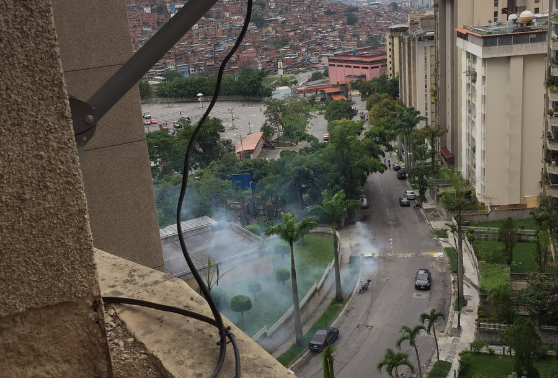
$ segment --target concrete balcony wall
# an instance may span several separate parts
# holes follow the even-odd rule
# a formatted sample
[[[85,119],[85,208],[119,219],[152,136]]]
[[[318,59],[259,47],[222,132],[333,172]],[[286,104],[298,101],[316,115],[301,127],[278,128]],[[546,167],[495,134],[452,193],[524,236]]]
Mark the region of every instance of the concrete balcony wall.
[[[551,150],[558,151],[558,142],[548,142],[547,140],[547,148]]]
[[[558,117],[554,116],[547,116],[548,118],[548,124],[551,126],[558,126]]]
[[[553,50],[558,50],[558,41],[551,41],[550,44],[550,48]]]
[[[558,101],[558,92],[556,92],[548,91],[548,95],[550,100],[553,101]]]
[[[558,77],[558,66],[551,66],[551,75],[556,77],[557,75]]]
[[[556,198],[558,198],[558,187],[547,186],[546,189],[546,194],[549,196]]]
[[[547,170],[547,172],[551,174],[558,175],[558,166],[556,165],[550,164],[546,164]]]

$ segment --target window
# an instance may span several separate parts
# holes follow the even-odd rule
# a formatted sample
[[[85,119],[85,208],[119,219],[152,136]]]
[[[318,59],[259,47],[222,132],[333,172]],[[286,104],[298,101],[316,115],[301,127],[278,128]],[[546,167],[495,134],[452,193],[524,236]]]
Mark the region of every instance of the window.
[[[540,13],[539,10],[539,8],[534,8],[534,13],[536,14]]]
[[[494,7],[498,7],[498,0],[494,0]]]
[[[540,3],[540,0],[535,0],[535,3]]]
[[[495,18],[498,17],[498,11],[494,11],[494,16]]]

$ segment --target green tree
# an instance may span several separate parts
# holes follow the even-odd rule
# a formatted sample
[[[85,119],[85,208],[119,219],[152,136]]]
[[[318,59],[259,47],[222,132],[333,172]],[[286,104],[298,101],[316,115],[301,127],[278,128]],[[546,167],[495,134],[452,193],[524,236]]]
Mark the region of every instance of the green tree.
[[[412,160],[408,158],[410,155],[412,159],[412,141],[411,139],[412,133],[416,126],[422,121],[427,121],[426,117],[420,115],[420,112],[411,107],[400,107],[395,109],[395,114],[396,118],[394,127],[396,131],[404,137],[405,153],[405,162],[407,170],[411,171],[413,167]]]
[[[329,122],[344,119],[351,120],[357,113],[357,111],[353,109],[349,102],[345,100],[338,100],[336,101],[332,101],[327,104],[325,113],[324,118]]]
[[[519,291],[518,302],[522,304],[529,315],[542,324],[558,325],[558,277],[539,275],[530,279],[526,289]]]
[[[379,77],[374,78],[367,82],[362,82],[358,85],[362,100],[367,100],[372,94],[379,93],[385,93],[389,94],[393,98],[399,98],[399,78],[389,78],[385,73]]]
[[[240,312],[242,316],[242,320],[244,323],[244,312],[249,311],[252,307],[252,303],[249,297],[247,296],[241,295],[237,295],[231,299],[231,310],[235,312]]]
[[[426,330],[423,325],[418,325],[413,328],[407,326],[403,326],[401,330],[403,334],[396,342],[396,347],[400,350],[402,342],[407,341],[415,350],[418,366],[419,373],[419,377],[422,378],[422,373],[421,368],[420,359],[416,342],[418,336],[421,332]]]
[[[377,369],[380,374],[384,366],[386,371],[390,377],[396,378],[400,377],[398,371],[399,366],[407,366],[413,374],[415,371],[415,366],[410,362],[408,354],[403,352],[396,352],[388,347],[382,361],[377,364]]]
[[[513,249],[517,242],[518,238],[517,229],[514,225],[512,217],[508,217],[501,225],[498,231],[498,238],[504,245],[503,249],[503,253],[506,259],[506,263],[510,266],[513,261]]]
[[[514,321],[513,325],[509,327],[500,333],[500,342],[508,346],[513,349],[515,353],[513,357],[515,371],[522,371],[527,370],[527,377],[539,377],[538,372],[534,366],[534,362],[537,356],[539,348],[542,344],[540,337],[533,322],[529,318],[519,317]]]
[[[254,12],[251,17],[251,22],[254,22],[258,28],[262,28],[265,24],[265,19],[261,14],[257,13]]]
[[[262,287],[260,283],[257,281],[251,281],[248,288],[249,290],[249,292],[253,293],[254,297],[254,303],[257,303],[256,293],[262,291]]]
[[[355,25],[358,19],[358,17],[353,13],[347,13],[347,25]]]
[[[334,353],[337,347],[333,344],[328,344],[320,353],[322,358],[322,362],[323,378],[334,378]]]
[[[318,225],[317,219],[314,217],[307,218],[298,223],[296,221],[296,217],[294,213],[282,213],[283,224],[278,224],[271,227],[266,230],[266,236],[277,235],[289,244],[291,259],[291,271],[293,302],[293,314],[295,321],[295,328],[296,344],[301,346],[303,342],[302,323],[301,325],[299,302],[297,283],[296,271],[294,255],[294,243],[300,239],[300,238]]]
[[[431,164],[432,172],[436,172],[436,156],[438,149],[437,147],[439,138],[444,135],[447,131],[447,129],[439,125],[434,125],[427,124],[423,128],[415,130],[416,135],[420,139],[427,139],[430,145]]]
[[[285,268],[280,268],[276,270],[276,279],[284,284],[290,277],[291,276],[289,270]]]
[[[512,294],[511,287],[509,283],[501,283],[501,284],[491,289],[489,292],[486,300],[491,303],[496,307],[498,316],[499,316],[509,323],[513,323],[514,314],[514,310],[512,300]]]
[[[343,294],[341,285],[339,261],[337,231],[336,230],[340,221],[342,223],[343,219],[351,209],[358,209],[360,206],[360,202],[356,200],[349,200],[345,199],[345,194],[343,190],[340,191],[331,196],[327,190],[322,193],[323,198],[322,205],[314,205],[308,207],[308,211],[312,212],[313,211],[317,212],[322,216],[331,224],[333,237],[334,262],[336,286],[336,297],[338,301],[343,301]]]
[[[152,97],[152,90],[150,85],[145,81],[139,81],[138,85],[139,87],[140,94],[140,98],[143,100],[148,99]]]
[[[166,81],[168,81],[169,82],[179,78],[183,78],[182,74],[179,71],[175,70],[169,70],[165,72],[163,76],[165,77]]]
[[[458,275],[458,296],[460,301],[464,299],[463,288],[463,250],[462,246],[463,240],[463,224],[462,213],[469,201],[467,198],[472,189],[470,183],[466,180],[464,180],[460,172],[446,167],[443,167],[441,171],[442,177],[450,183],[453,190],[444,194],[442,197],[442,203],[446,208],[456,212],[457,234]]]
[[[439,348],[437,340],[435,325],[437,321],[441,319],[445,319],[443,313],[438,311],[435,309],[431,309],[430,313],[421,313],[420,320],[423,325],[425,325],[425,329],[428,334],[432,333],[434,337],[435,341],[437,357],[437,361],[439,361]]]
[[[549,245],[552,244],[555,250],[558,250],[558,208],[553,205],[551,197],[545,196],[540,196],[537,209],[533,212],[531,214],[538,230],[543,233],[539,235],[539,241],[544,245],[547,241]],[[546,249],[541,245],[537,254],[538,267],[540,272],[544,272],[546,267],[546,260],[547,258]]]

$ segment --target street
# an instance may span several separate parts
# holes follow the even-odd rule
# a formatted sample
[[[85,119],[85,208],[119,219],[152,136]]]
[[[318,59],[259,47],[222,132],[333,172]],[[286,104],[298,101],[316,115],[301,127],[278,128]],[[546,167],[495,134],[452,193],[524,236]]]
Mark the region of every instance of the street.
[[[411,328],[419,324],[419,315],[434,308],[444,313],[447,317],[450,300],[450,284],[447,263],[420,210],[409,207],[399,207],[398,198],[408,187],[406,180],[397,180],[395,171],[389,170],[382,174],[374,173],[369,178],[365,190],[370,206],[367,212],[370,216],[369,220],[358,224],[351,243],[359,243],[360,253],[371,252],[378,256],[375,264],[362,264],[361,281],[371,278],[371,289],[361,294],[355,293],[336,326],[341,330],[335,357],[335,376],[341,378],[367,378],[380,376],[375,366],[381,361],[387,348],[396,349],[395,344],[400,335],[401,326],[407,325]],[[322,360],[320,354],[310,353],[292,369],[299,378],[322,377]],[[417,343],[423,372],[435,350],[434,338],[425,334],[418,337]],[[432,273],[432,291],[419,291],[414,288],[415,273],[420,268],[428,268]],[[403,341],[402,350],[408,353],[411,361],[416,365],[415,350]],[[444,331],[445,321],[436,325],[437,332]],[[408,378],[410,372],[401,367],[400,372],[405,372]]]

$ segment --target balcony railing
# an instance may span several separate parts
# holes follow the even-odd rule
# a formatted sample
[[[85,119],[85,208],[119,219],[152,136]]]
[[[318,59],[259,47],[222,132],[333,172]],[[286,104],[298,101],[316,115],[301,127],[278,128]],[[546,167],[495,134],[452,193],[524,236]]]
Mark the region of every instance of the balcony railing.
[[[547,185],[546,188],[546,194],[549,196],[556,198],[558,198],[558,185]]]
[[[558,76],[558,66],[553,66],[555,65],[551,66],[551,75],[554,76]]]
[[[547,162],[546,167],[547,165],[547,171],[548,173],[558,175],[558,165],[554,164],[548,164]]]
[[[547,140],[547,148],[551,150],[558,151],[558,141],[552,142]]]
[[[558,127],[558,116],[548,116],[548,123],[549,125]]]
[[[548,96],[549,94],[549,99],[552,101],[557,101],[558,103],[558,92],[550,91],[549,89]]]
[[[558,40],[556,41],[552,41],[551,39],[550,46],[552,50],[558,50]]]

